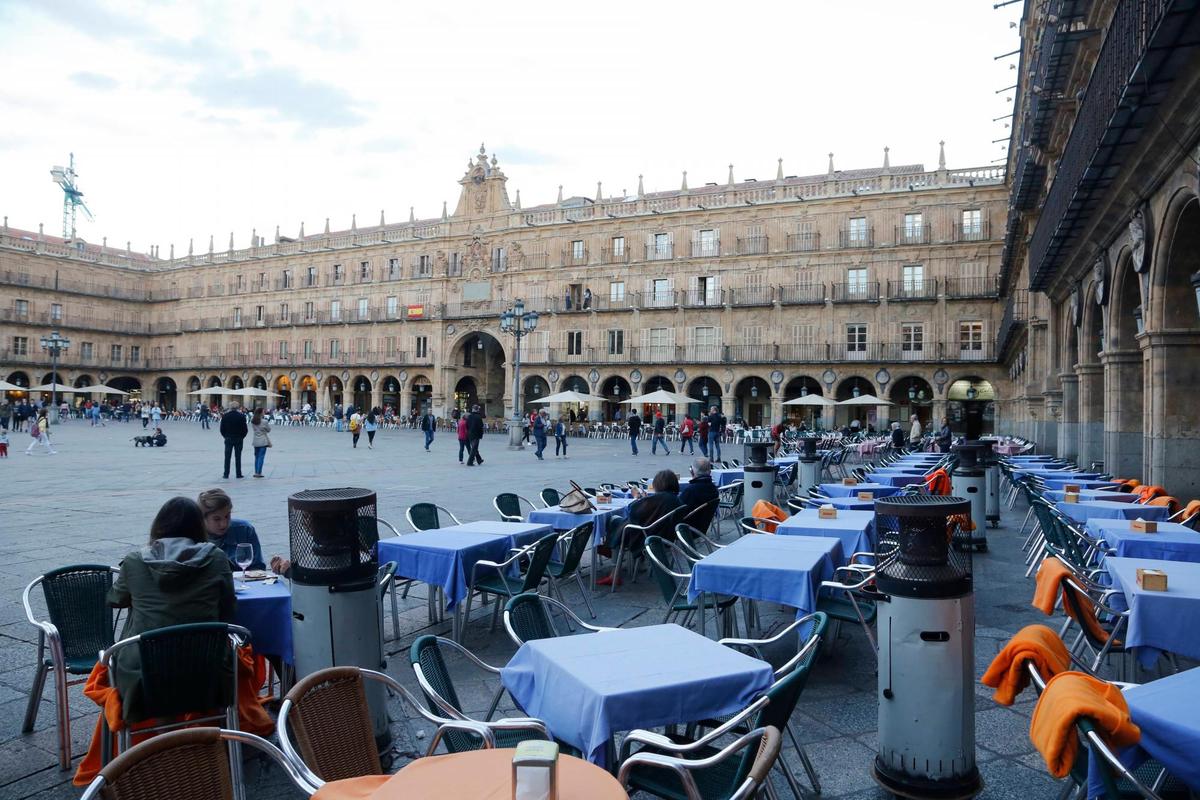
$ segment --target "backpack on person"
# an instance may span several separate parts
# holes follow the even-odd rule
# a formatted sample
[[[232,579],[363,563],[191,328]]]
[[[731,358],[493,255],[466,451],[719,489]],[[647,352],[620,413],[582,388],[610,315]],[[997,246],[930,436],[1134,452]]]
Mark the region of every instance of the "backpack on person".
[[[349,424],[349,431],[353,433],[358,431],[360,426],[360,421],[356,418],[352,417]]]

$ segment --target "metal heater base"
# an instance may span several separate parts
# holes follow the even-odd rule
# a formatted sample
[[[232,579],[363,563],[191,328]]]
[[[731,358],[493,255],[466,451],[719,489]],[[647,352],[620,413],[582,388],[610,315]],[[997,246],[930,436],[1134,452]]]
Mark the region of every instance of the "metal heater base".
[[[882,764],[877,756],[872,767],[872,776],[883,789],[894,795],[915,800],[968,800],[981,792],[984,784],[978,769],[973,767],[969,773],[951,780],[934,781],[914,776],[896,773]]]

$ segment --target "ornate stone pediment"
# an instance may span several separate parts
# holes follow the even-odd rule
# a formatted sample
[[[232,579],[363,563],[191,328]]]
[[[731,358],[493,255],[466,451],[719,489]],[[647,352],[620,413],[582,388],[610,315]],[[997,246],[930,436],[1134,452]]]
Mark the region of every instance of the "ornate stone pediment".
[[[457,218],[480,217],[511,210],[512,206],[509,200],[506,189],[507,178],[500,168],[494,155],[489,161],[484,147],[481,143],[479,154],[472,160],[469,160],[465,174],[459,181],[462,190],[453,216]]]

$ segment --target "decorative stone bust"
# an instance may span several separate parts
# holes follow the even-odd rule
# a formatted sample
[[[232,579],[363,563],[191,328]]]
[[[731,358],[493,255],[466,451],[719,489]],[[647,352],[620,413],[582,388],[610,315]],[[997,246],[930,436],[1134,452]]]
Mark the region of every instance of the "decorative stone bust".
[[[1133,269],[1139,273],[1144,272],[1147,266],[1146,253],[1146,232],[1145,219],[1142,212],[1138,210],[1133,215],[1129,224],[1129,236],[1131,248],[1131,261]]]

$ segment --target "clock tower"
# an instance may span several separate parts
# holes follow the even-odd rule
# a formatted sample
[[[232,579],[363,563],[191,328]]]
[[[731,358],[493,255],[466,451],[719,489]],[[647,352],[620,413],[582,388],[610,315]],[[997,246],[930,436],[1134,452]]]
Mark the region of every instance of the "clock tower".
[[[473,218],[489,216],[496,213],[510,211],[512,207],[506,191],[506,176],[498,166],[495,155],[489,160],[486,154],[485,147],[481,144],[478,155],[468,162],[467,171],[459,181],[462,188],[459,200],[453,216],[457,218]]]

